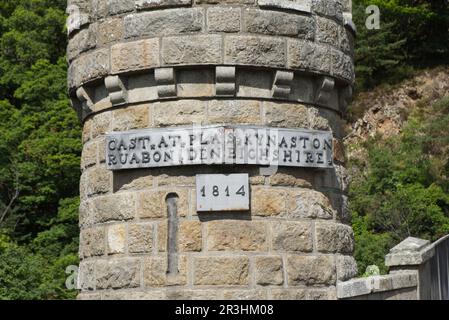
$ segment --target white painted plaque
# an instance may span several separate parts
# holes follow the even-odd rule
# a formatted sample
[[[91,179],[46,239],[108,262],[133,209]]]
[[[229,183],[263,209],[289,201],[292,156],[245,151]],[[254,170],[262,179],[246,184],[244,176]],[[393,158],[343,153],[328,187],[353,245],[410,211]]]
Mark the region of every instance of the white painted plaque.
[[[200,212],[225,211],[249,211],[249,178],[248,174],[203,174],[196,176],[196,195],[197,211]]]
[[[330,168],[333,166],[332,155],[332,133],[327,131],[249,126],[206,126],[208,127],[172,128],[135,130],[124,132],[113,132],[106,135],[106,161],[108,169],[114,170],[193,165],[249,165]]]

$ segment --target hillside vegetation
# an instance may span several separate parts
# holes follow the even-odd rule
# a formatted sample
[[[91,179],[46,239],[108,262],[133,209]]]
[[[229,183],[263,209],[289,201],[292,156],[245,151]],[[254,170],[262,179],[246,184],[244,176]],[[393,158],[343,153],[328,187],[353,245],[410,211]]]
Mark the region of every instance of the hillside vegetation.
[[[0,235],[0,299],[58,299],[75,298],[76,292],[65,289],[66,266],[78,263],[78,198],[79,165],[81,148],[80,127],[75,113],[71,108],[66,92],[66,70],[65,51],[66,43],[65,20],[66,0],[17,0],[0,2]]]
[[[361,276],[368,265],[377,264],[383,272],[387,272],[384,262],[384,257],[391,247],[409,236],[434,240],[449,232],[449,73],[447,66],[449,61],[449,24],[448,5],[446,1],[412,1],[354,0],[354,19],[359,31],[356,49],[356,73],[357,81],[355,98],[347,113],[348,124],[346,142],[348,154],[348,167],[352,181],[349,197],[356,243],[355,256]],[[368,31],[364,26],[366,16],[365,7],[369,4],[378,4],[381,14],[381,29]]]

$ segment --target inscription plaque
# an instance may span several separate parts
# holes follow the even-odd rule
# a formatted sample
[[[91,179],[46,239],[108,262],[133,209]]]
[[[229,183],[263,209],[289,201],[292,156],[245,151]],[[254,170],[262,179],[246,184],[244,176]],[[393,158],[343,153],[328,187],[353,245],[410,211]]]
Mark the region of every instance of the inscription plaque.
[[[205,164],[212,165],[255,164],[253,165],[328,168],[332,167],[332,133],[325,131],[260,127],[250,126],[209,126],[207,127],[150,129],[108,133],[106,137],[106,158],[107,168],[111,170]]]
[[[198,212],[219,211],[245,211],[249,210],[249,174],[231,174],[227,175],[221,174],[196,175],[196,196],[197,210]]]

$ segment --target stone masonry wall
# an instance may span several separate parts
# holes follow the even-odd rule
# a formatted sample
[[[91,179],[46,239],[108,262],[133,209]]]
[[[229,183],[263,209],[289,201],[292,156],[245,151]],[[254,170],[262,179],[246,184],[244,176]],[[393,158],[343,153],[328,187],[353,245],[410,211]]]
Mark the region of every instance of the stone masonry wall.
[[[80,189],[80,299],[336,299],[336,284],[357,274],[353,257],[353,235],[347,211],[347,178],[344,166],[341,116],[352,94],[354,29],[347,13],[351,5],[347,1],[313,0],[282,1],[270,0],[170,0],[146,1],[68,0],[70,16],[68,56],[69,64],[69,94],[84,126]],[[198,166],[112,171],[105,169],[105,136],[107,132],[137,129],[186,126],[194,124],[247,124],[274,127],[326,130],[333,133],[334,169],[282,168],[269,175],[262,175],[259,167],[247,165],[221,166]],[[250,173],[251,207],[250,212],[210,213],[197,214],[195,202],[195,175],[207,173]],[[167,273],[167,197],[176,193],[179,221],[177,238],[178,256],[178,274]]]

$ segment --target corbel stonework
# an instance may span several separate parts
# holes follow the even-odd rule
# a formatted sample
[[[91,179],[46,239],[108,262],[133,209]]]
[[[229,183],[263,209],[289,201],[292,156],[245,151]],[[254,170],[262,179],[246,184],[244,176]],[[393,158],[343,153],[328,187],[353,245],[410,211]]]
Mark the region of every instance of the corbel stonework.
[[[327,105],[330,101],[331,95],[335,85],[335,81],[333,78],[324,76],[320,78],[318,82],[318,86],[315,98],[315,103],[319,104],[320,105]]]
[[[281,71],[277,70],[275,75],[272,90],[272,97],[277,98],[288,98],[291,92],[292,81],[293,81],[294,76],[294,72],[288,71]]]
[[[236,91],[236,68],[231,66],[216,66],[216,95],[219,96],[234,96]]]
[[[347,106],[350,104],[353,94],[353,90],[352,86],[348,85],[340,90],[339,95],[339,105],[340,111],[344,112],[345,111]]]
[[[112,106],[120,105],[123,104],[128,103],[128,92],[126,86],[126,79],[120,76],[115,75],[117,76],[109,76],[105,78],[105,84],[106,88],[109,93],[109,95]]]
[[[93,94],[91,90],[87,88],[83,87],[79,87],[76,91],[76,96],[81,104],[81,108],[82,110],[90,113],[91,112],[94,105],[92,98]]]
[[[82,86],[77,89],[76,94],[77,98],[79,102],[79,114],[81,119],[84,119],[87,115],[91,113],[94,104],[92,99],[93,95],[92,89],[85,87]]]
[[[177,97],[176,77],[174,68],[157,68],[154,75],[157,86],[157,90],[159,98],[168,98]]]

